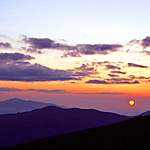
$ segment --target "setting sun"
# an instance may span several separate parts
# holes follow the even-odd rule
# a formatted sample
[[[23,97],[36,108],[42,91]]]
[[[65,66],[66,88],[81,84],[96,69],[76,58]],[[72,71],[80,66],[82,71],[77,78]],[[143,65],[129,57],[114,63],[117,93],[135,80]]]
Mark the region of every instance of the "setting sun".
[[[133,106],[135,104],[134,100],[130,100],[129,103],[129,105]]]

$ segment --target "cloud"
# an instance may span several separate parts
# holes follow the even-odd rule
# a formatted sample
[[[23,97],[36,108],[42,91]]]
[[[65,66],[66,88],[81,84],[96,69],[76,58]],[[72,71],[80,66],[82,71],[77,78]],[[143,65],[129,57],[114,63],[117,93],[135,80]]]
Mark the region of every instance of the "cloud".
[[[15,61],[22,60],[28,60],[35,59],[35,58],[29,55],[25,55],[20,53],[0,53],[0,60],[11,60]]]
[[[74,46],[70,46],[66,44],[56,43],[55,41],[48,38],[29,38],[25,36],[24,37],[22,40],[23,41],[26,43],[30,44],[30,46],[28,50],[28,51],[33,52],[38,52],[37,49],[41,50],[44,49],[49,49],[64,50],[74,50],[75,48]]]
[[[40,39],[42,38],[29,38],[25,37],[23,40],[26,42],[24,43],[29,43],[30,44],[32,48],[38,49],[42,49],[49,48],[47,49],[51,48],[54,48],[55,42],[53,40],[46,38]]]
[[[7,49],[11,49],[12,47],[10,43],[6,42],[7,43],[0,42],[0,48]]]
[[[141,46],[144,50],[142,51],[139,52],[138,50],[138,53],[144,53],[148,55],[150,55],[150,51],[149,50],[145,50],[147,48],[150,47],[150,38],[148,35],[147,37],[141,40],[137,40],[135,39],[131,40],[128,44],[127,42],[127,46],[131,46],[129,47],[134,46],[134,49],[136,44],[136,48],[139,49],[140,48],[141,50]],[[125,52],[129,52],[131,50],[129,49]]]
[[[119,66],[124,63],[122,62],[114,62],[104,61],[102,62],[92,62],[90,63],[94,66],[99,66],[97,65],[102,66],[104,66],[108,69],[121,69],[121,68],[117,66]]]
[[[133,81],[134,78],[132,76],[128,76],[131,78],[115,78],[105,79],[111,84],[134,84],[141,83],[139,81],[135,80]]]
[[[101,80],[90,80],[85,82],[85,83],[89,83],[102,84],[139,84],[140,82],[136,80],[134,81],[127,81],[124,79],[125,80],[121,79],[105,79],[109,81]]]
[[[129,75],[128,77],[133,80],[134,79],[137,77],[133,75]]]
[[[148,68],[148,66],[139,65],[134,63],[128,63],[128,66],[131,67],[135,67],[144,68]]]
[[[39,53],[39,49],[41,51],[43,49],[47,49],[60,50],[64,52],[62,57],[69,57],[67,56],[76,57],[81,57],[81,55],[89,55],[100,54],[105,55],[111,53],[109,52],[114,52],[118,50],[118,49],[122,47],[122,45],[116,44],[83,44],[78,44],[74,46],[65,44],[58,43],[53,40],[52,40],[48,38],[29,38],[25,36],[24,35],[23,41],[28,44],[30,44],[29,49],[28,47],[27,51],[32,52]]]
[[[147,53],[145,54],[150,55],[150,51],[144,50],[139,53]]]
[[[132,46],[133,45],[141,43],[140,42],[140,40],[134,39],[132,40],[126,44]]]
[[[27,91],[36,91],[40,93],[42,92],[43,93],[56,93],[54,94],[59,93],[67,93],[68,94],[72,92],[68,92],[64,90],[51,90],[37,89],[27,89]]]
[[[122,74],[126,74],[126,72],[116,71],[111,71],[111,73],[115,73]]]
[[[25,48],[22,49],[26,50],[26,52],[34,53],[41,54],[42,54],[42,51],[36,49],[30,48],[27,49]]]
[[[142,76],[138,77],[138,79],[150,79],[150,77],[147,77]]]
[[[103,84],[108,84],[110,83],[103,80],[90,80],[85,82],[86,83],[90,83]]]
[[[96,69],[87,64],[83,64],[79,67],[77,67],[73,69],[62,70],[56,69],[52,69],[48,67],[44,66],[40,64],[34,63],[36,64],[31,64],[30,62],[18,61],[11,61],[7,60],[5,61],[1,61],[0,66],[0,80],[13,81],[23,81],[27,82],[38,81],[65,81],[74,80],[78,81],[87,76],[93,75],[98,73]],[[25,57],[21,58],[24,59],[24,58]]]
[[[139,77],[132,75],[127,76],[132,80],[137,79],[141,81],[142,82],[148,82],[150,78],[150,77],[139,76]]]
[[[150,37],[148,36],[144,39],[142,39],[141,45],[144,49],[150,46]]]
[[[84,76],[88,76],[92,74],[98,74],[97,69],[92,66],[91,65],[87,63],[88,64],[83,64],[79,67],[74,68],[74,71],[76,71],[76,75],[75,73],[76,76],[80,75]]]
[[[61,57],[66,57],[70,56],[77,57],[81,57],[81,55],[93,55],[97,54],[106,55],[112,52],[114,52],[118,51],[118,49],[122,47],[122,45],[114,44],[93,44],[95,45],[87,44],[79,44],[73,47],[75,48],[72,51],[71,49],[64,53],[65,54]]]
[[[113,77],[119,77],[119,75],[109,74],[108,75],[108,76]]]
[[[2,87],[1,86],[0,91],[24,91],[22,89],[14,88],[6,88]]]
[[[112,65],[105,65],[106,69],[116,69],[120,70],[122,68]]]
[[[52,90],[38,89],[24,89],[26,90],[15,88],[6,88],[2,87],[1,86],[0,91],[6,92],[10,92],[21,91],[35,91],[41,93],[41,92],[44,93],[56,93],[54,94],[59,93],[71,93],[64,90]]]
[[[103,93],[75,93],[78,94],[86,94],[84,95],[88,94],[92,94],[103,95],[118,95],[127,94],[125,93],[116,93],[107,92]]]
[[[131,81],[134,79],[130,78],[110,78],[112,79],[107,79],[105,80],[109,81],[110,84],[135,84],[140,82],[136,80],[135,81]]]
[[[137,80],[136,80],[132,82],[127,81],[115,82],[112,84],[137,84],[141,83]]]
[[[37,64],[31,64],[28,62],[15,62],[7,63],[8,62],[0,64],[0,80],[15,81],[24,81],[28,82],[37,81],[59,81],[76,80],[81,80],[82,76],[78,75],[77,77],[76,72],[70,71],[71,70],[66,70],[52,69],[36,63]]]
[[[150,51],[149,50],[145,50],[146,48],[150,47],[150,38],[148,35],[147,37],[141,40],[138,40],[134,39],[129,42],[128,42],[126,46],[130,46],[130,47],[134,46],[134,49],[139,49],[143,48],[144,50],[142,51],[133,51],[135,52],[142,53],[146,53],[144,54],[150,55]],[[125,51],[128,52],[131,50],[129,49],[127,50]]]
[[[52,90],[38,89],[27,89],[23,90],[25,89],[12,88],[8,88],[0,87],[0,91],[1,91],[0,94],[5,94],[3,93],[1,93],[3,92],[9,92],[24,91],[33,91],[41,93],[45,93],[60,94],[64,94],[62,93],[67,94],[85,94],[83,95],[87,94],[91,94],[106,95],[117,95],[126,94],[124,93],[114,93],[116,92],[113,93],[109,92],[95,93],[76,93],[68,92],[65,90],[59,90],[55,89],[57,90]]]

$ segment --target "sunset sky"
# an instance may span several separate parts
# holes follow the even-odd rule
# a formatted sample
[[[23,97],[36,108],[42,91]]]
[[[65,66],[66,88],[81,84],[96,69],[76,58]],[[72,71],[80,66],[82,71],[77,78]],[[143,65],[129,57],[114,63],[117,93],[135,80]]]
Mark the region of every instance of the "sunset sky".
[[[68,107],[91,108],[103,111],[107,111],[127,115],[135,115],[145,111],[150,110],[150,19],[150,0],[106,0],[48,0],[0,0],[0,101],[16,97],[26,100],[31,100],[57,104]],[[127,103],[132,98],[136,103],[132,106]]]

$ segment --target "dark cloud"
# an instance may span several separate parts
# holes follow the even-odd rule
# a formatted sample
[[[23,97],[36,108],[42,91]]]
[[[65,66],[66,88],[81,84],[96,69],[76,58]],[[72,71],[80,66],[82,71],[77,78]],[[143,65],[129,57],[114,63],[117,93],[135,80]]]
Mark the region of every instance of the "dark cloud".
[[[135,79],[137,77],[133,75],[129,75],[130,80],[131,79]]]
[[[75,57],[81,57],[81,55],[92,55],[99,54],[106,55],[112,52],[116,52],[118,49],[122,47],[122,45],[114,44],[115,45],[111,44],[113,45],[109,44],[111,45],[107,44],[93,44],[95,45],[87,44],[79,44],[73,47],[75,48],[72,51],[70,48],[69,52],[65,52],[63,56],[64,57],[72,56]]]
[[[111,71],[111,73],[120,74],[126,74],[126,72],[116,71]]]
[[[80,44],[73,46],[65,44],[57,43],[55,41],[48,38],[29,38],[25,36],[24,37],[23,41],[26,43],[30,44],[30,47],[26,51],[39,53],[38,49],[39,50],[46,49],[53,49],[60,50],[64,51],[64,53],[62,57],[69,57],[67,56],[76,57],[81,57],[81,55],[88,55],[101,54],[105,55],[111,53],[109,52],[114,52],[118,50],[118,49],[122,47],[122,45],[114,44],[93,44],[95,45],[89,44]]]
[[[2,87],[1,86],[0,91],[24,91],[22,89],[14,88],[6,88]]]
[[[126,81],[130,81],[132,79],[128,78],[112,78],[108,79],[105,80],[113,82],[116,81],[114,82]]]
[[[113,77],[119,77],[119,75],[112,74],[108,74],[108,76]]]
[[[84,82],[86,83],[90,83],[103,84],[109,84],[109,82],[102,80],[91,80]]]
[[[105,61],[103,62],[98,62],[99,65],[108,64],[112,63],[113,62]]]
[[[148,68],[148,66],[145,66],[133,63],[128,63],[128,66],[131,67],[135,67],[144,68]]]
[[[0,80],[15,81],[24,81],[28,82],[37,81],[59,81],[76,80],[81,80],[82,76],[82,73],[80,77],[80,75],[76,75],[76,72],[68,70],[63,70],[53,69],[43,66],[39,64],[31,64],[28,62],[15,62],[7,63],[8,62],[0,64]]]
[[[150,37],[148,35],[146,38],[142,40],[141,45],[143,48],[146,48],[150,46]]]
[[[105,79],[111,84],[135,84],[140,82],[136,80],[134,82],[132,78],[112,78],[110,79]]]
[[[127,81],[115,82],[112,84],[137,84],[141,83],[137,80],[136,80],[132,82]]]
[[[137,78],[140,79],[147,79],[145,80],[150,79],[150,77],[147,77],[141,76]]]
[[[107,92],[103,93],[75,93],[78,94],[86,94],[84,95],[88,94],[92,94],[103,95],[118,95],[127,94],[125,93],[114,93]]]
[[[68,94],[71,93],[64,90],[51,90],[37,89],[27,89],[27,91],[36,91],[40,93],[42,92],[43,93],[66,93]]]
[[[112,65],[105,65],[106,69],[116,69],[120,70],[122,68]]]
[[[89,83],[102,84],[139,84],[140,82],[136,80],[134,81],[130,81],[130,79],[108,79],[104,80],[90,80],[85,82],[85,83]]]
[[[15,61],[22,60],[28,60],[35,59],[35,58],[29,55],[25,55],[20,53],[0,53],[0,60],[11,60]]]
[[[148,82],[148,81],[150,78],[150,77],[139,76],[139,77],[132,75],[127,76],[132,80],[137,79],[141,81],[142,82]]]
[[[53,40],[46,38],[41,39],[43,38],[28,38],[26,37],[22,40],[26,42],[24,43],[29,43],[30,44],[32,48],[38,49],[42,49],[49,48],[47,49],[52,48],[53,48],[55,44],[55,42]]]
[[[30,47],[26,50],[28,51],[34,53],[32,52],[36,52],[40,53],[39,52],[37,49],[41,50],[44,49],[50,49],[65,50],[74,50],[75,48],[74,46],[70,46],[65,44],[56,43],[55,41],[48,38],[29,38],[25,36],[24,37],[23,41],[26,43],[30,44]]]
[[[64,52],[62,57],[61,55],[61,58],[64,58],[69,56],[72,57],[81,57],[80,53],[76,51],[71,51],[73,52]]]
[[[148,79],[146,77],[140,76],[139,79]]]
[[[0,48],[8,49],[12,48],[11,44],[7,42],[6,43],[0,42]]]
[[[92,66],[91,65],[87,63],[88,64],[83,64],[79,67],[74,68],[74,71],[76,71],[75,76],[88,76],[94,74],[98,74],[97,69]]]
[[[88,71],[94,71],[96,69],[93,67],[89,67],[91,66],[87,63],[88,64],[83,64],[79,67],[76,67],[77,70]]]
[[[41,54],[42,54],[42,51],[32,48],[28,48],[27,50],[26,48],[26,52],[34,53]]]
[[[41,92],[44,93],[56,93],[54,94],[59,93],[71,93],[64,90],[51,90],[37,89],[24,89],[26,90],[15,88],[6,88],[2,87],[1,86],[0,91],[6,92],[10,92],[21,91],[35,91],[41,93]]]
[[[68,92],[65,90],[52,90],[38,89],[24,89],[26,90],[15,88],[6,88],[2,87],[1,86],[0,91],[5,92],[9,92],[24,91],[32,91],[42,93],[47,93],[62,94],[85,94],[83,95],[87,94],[91,94],[106,95],[121,95],[126,93],[115,93],[107,92],[103,93],[105,92],[101,93],[76,93]]]
[[[137,80],[136,79],[133,83],[139,84],[140,82]]]

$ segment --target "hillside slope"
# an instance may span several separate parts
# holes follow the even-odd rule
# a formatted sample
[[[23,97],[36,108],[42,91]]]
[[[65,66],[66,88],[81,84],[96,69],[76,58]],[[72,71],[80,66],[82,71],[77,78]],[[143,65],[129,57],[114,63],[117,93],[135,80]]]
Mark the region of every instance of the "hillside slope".
[[[40,150],[49,150],[47,149],[54,150],[149,150],[150,148],[150,116],[146,116],[144,117],[140,116],[138,117],[132,118],[123,122],[117,123],[112,125],[99,127],[97,128],[89,129],[72,133],[64,134],[47,138],[39,140],[32,141],[32,142],[20,145],[17,146],[12,148],[8,148],[7,150],[35,150],[33,149]]]
[[[7,146],[12,146],[26,142],[32,141],[32,140],[60,134],[75,131],[106,125],[122,121],[126,119],[128,119],[128,117],[112,113],[102,112],[91,109],[80,109],[76,108],[68,109],[64,109],[52,106],[51,106],[46,107],[41,109],[37,109],[29,112],[14,114],[0,115],[0,147]]]

